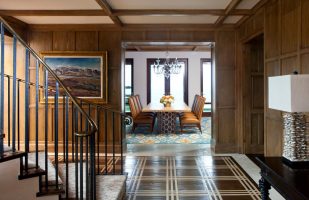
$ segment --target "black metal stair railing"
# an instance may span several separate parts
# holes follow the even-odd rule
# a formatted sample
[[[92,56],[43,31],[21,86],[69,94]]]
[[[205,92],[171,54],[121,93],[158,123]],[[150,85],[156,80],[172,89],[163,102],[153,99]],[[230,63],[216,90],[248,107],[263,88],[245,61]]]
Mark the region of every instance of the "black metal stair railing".
[[[88,155],[88,149],[92,148],[89,152],[95,152],[95,166],[92,172],[96,175],[107,175],[124,174],[123,165],[124,156],[123,155],[123,145],[122,147],[125,129],[125,125],[131,124],[133,119],[129,116],[123,113],[100,104],[95,104],[86,100],[78,99],[79,104],[86,110],[88,115],[95,120],[98,125],[98,134],[94,137],[96,146],[88,146],[92,142],[86,139],[82,141],[85,144],[75,143],[76,139],[74,133],[78,131],[83,125],[80,115],[75,110],[74,106],[71,106],[72,110],[69,110],[69,103],[68,98],[64,97],[65,101],[62,101],[62,108],[65,108],[60,115],[62,115],[62,124],[64,127],[62,130],[62,141],[56,138],[55,141],[62,142],[63,145],[61,150],[57,149],[57,153],[55,155],[55,164],[57,170],[58,168],[58,160],[62,160],[61,165],[65,164],[65,170],[64,179],[69,180],[69,162],[87,160],[94,155]],[[40,90],[47,91],[44,85],[39,85],[38,83],[28,82],[27,85],[36,89],[36,91]],[[17,78],[16,79],[18,83],[16,88],[24,88],[25,86],[20,84],[26,84],[24,80]],[[120,128],[118,138],[114,138],[117,136],[115,129],[118,125],[113,122],[120,120]],[[7,81],[13,80],[13,76],[7,74],[3,74]],[[83,177],[80,181],[81,176],[78,176],[78,172],[75,172],[75,178],[78,182],[83,181]],[[69,129],[69,112],[71,112],[71,132]],[[69,184],[68,180],[65,184],[65,191],[68,191]],[[52,88],[48,88],[48,91],[56,94],[56,90]],[[82,160],[79,151],[84,151],[85,155]],[[75,167],[84,166],[75,162]],[[75,190],[79,191],[78,183],[75,186]],[[85,163],[85,169],[89,169],[88,163]],[[48,126],[45,126],[45,132],[48,133]],[[45,137],[45,144],[48,144],[47,137]],[[45,115],[46,120],[49,112],[45,112],[46,116]],[[38,127],[36,125],[35,129],[37,134]],[[17,89],[17,96],[21,95]],[[7,139],[7,144],[9,144],[11,140]],[[47,177],[44,177],[47,179],[43,182],[47,183],[48,181]],[[35,146],[35,152],[37,152],[37,145]],[[45,159],[45,165],[47,166],[47,159]],[[69,153],[69,147],[71,147],[71,153]],[[56,158],[60,154],[61,159]],[[17,120],[19,121],[20,116],[17,116]],[[59,136],[60,132],[54,134]],[[38,155],[36,155],[36,162],[38,159]],[[19,138],[16,143],[20,143]],[[86,175],[85,179],[90,179]],[[35,121],[39,120],[36,116]],[[86,124],[86,130],[89,128]],[[108,128],[112,130],[109,133]],[[17,97],[17,102],[20,100]],[[19,110],[18,105],[16,110]],[[117,140],[119,143],[115,144]],[[79,148],[82,146],[86,148]],[[21,149],[19,146],[17,150]],[[88,174],[89,170],[85,173]],[[59,113],[53,115],[59,115]],[[35,142],[37,144],[37,139]]]
[[[75,198],[96,199],[96,155],[95,146],[97,145],[96,141],[99,136],[96,134],[98,129],[97,125],[90,115],[90,111],[86,112],[78,99],[72,95],[68,89],[54,72],[22,38],[0,17],[0,60],[0,159],[6,155],[5,149],[5,145],[10,146],[12,152],[23,151],[27,153],[34,152],[35,156],[34,165],[32,165],[27,154],[22,163],[21,175],[27,175],[30,168],[43,168],[45,171],[45,176],[40,181],[40,193],[47,192],[52,189],[58,190],[64,184],[66,191],[66,197],[68,197],[69,179],[69,161],[75,161]],[[53,175],[54,181],[52,185],[50,180],[48,162],[51,150],[53,154],[55,170]],[[59,167],[61,159],[59,155],[63,155],[63,160],[66,166],[65,174],[66,178],[65,183],[61,183],[60,177]],[[12,37],[12,52],[6,52],[6,35]],[[20,55],[21,50],[18,48],[22,48],[24,52],[24,66],[21,66],[17,59]],[[30,73],[31,69],[35,69],[35,83],[31,83],[30,78]],[[12,66],[4,61],[12,59]],[[21,79],[16,76],[21,73],[25,76]],[[41,85],[39,74],[43,75]],[[39,163],[41,159],[44,159],[43,165]],[[53,95],[53,102],[48,98]],[[69,154],[72,154],[72,160],[69,159]],[[58,132],[62,127],[62,133]],[[59,147],[62,142],[63,148]],[[12,54],[12,58],[7,57]],[[72,112],[71,119],[69,113]],[[6,142],[4,136],[8,138]],[[34,144],[30,143],[34,140]],[[40,141],[44,141],[42,145]]]

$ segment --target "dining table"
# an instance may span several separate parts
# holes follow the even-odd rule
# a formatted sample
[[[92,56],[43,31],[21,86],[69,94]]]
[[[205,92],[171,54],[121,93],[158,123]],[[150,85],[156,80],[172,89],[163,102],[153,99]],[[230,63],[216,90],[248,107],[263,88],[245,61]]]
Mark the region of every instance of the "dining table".
[[[186,112],[190,112],[191,110],[189,106],[186,103],[182,102],[173,102],[170,107],[165,107],[163,104],[159,103],[150,103],[146,106],[143,108],[142,112],[153,112],[157,113],[157,117],[158,121],[157,120],[158,128],[160,133],[175,133],[176,131],[176,122],[177,114],[179,113]]]

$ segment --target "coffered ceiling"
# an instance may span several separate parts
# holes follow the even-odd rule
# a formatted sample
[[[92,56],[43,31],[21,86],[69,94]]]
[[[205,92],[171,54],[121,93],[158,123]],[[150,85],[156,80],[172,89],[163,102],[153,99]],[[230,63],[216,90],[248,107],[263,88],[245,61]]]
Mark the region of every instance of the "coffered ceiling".
[[[251,15],[267,1],[265,0],[0,0],[0,15],[13,17],[28,24],[102,24],[113,25],[120,27],[135,25],[169,25],[167,24],[207,25],[216,27],[228,24],[237,26],[243,21]]]

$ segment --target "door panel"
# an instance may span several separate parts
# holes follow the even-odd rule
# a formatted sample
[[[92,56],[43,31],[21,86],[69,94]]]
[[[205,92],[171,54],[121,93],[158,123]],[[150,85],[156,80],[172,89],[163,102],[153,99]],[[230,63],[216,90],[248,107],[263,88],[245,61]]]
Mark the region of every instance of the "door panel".
[[[264,150],[264,63],[263,36],[258,36],[258,37],[249,42],[244,45],[244,56],[245,78],[244,95],[245,93],[244,104],[244,109],[245,139],[245,153],[250,154],[263,154]]]

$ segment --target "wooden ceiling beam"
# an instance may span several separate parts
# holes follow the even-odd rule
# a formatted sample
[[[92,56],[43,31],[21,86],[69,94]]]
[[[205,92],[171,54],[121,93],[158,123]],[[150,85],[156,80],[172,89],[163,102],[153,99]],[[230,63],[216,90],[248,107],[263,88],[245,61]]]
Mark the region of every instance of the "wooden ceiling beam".
[[[26,23],[14,17],[10,16],[3,16],[3,19],[7,21],[10,25],[14,25],[15,24],[25,29],[28,28],[29,24]]]
[[[237,6],[241,1],[242,0],[232,0],[225,10],[225,15],[219,17],[216,22],[215,24],[218,26],[222,25],[224,21]]]
[[[251,11],[253,16],[262,6],[264,6],[268,1],[266,0],[262,0],[260,1],[253,7]],[[250,18],[249,16],[245,16],[243,17],[237,22],[236,27],[238,27]]]
[[[162,10],[156,9],[119,9],[117,10],[113,10],[113,15],[118,16],[129,16],[150,15],[200,15],[204,14],[213,15],[217,15],[221,16],[225,15],[225,10],[223,9],[200,9],[202,10],[190,9],[183,10],[177,9],[166,9]],[[241,9],[237,10],[232,10],[229,15],[251,15],[252,11],[245,9]]]
[[[120,17],[118,17],[113,14],[113,10],[112,9],[106,0],[96,0],[96,1],[106,13],[117,26],[122,27],[123,25],[123,24],[119,18]]]
[[[107,16],[106,12],[103,10],[0,10],[0,15],[3,16]]]
[[[252,8],[252,12],[254,15],[257,11],[259,9],[263,6],[269,1],[267,0],[261,0]]]
[[[103,10],[0,10],[0,15],[3,16],[110,16]],[[152,15],[200,15],[205,14],[212,15],[221,16],[225,15],[225,9],[217,9],[195,10],[174,10],[176,9],[168,10],[130,10],[123,9],[125,10],[113,10],[111,15],[118,16],[134,16],[145,15],[143,16]],[[232,10],[229,15],[243,15],[247,16],[252,14],[252,11],[248,9],[239,9],[235,10]]]
[[[45,31],[58,30],[74,31],[78,30],[83,31],[96,31],[105,30],[128,31],[204,31],[225,30],[234,30],[236,25],[230,24],[224,24],[218,28],[213,24],[124,24],[124,26],[120,27],[114,24],[29,24],[29,28],[34,31]]]

